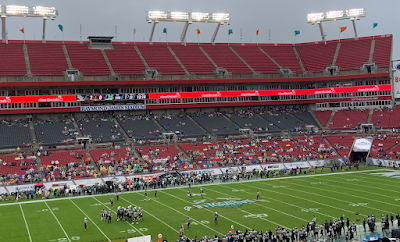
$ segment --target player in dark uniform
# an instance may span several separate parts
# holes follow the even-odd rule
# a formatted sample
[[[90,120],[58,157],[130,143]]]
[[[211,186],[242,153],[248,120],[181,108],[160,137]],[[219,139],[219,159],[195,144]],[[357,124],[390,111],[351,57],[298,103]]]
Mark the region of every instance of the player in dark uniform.
[[[148,197],[147,189],[145,189],[144,195],[144,199],[147,199]]]
[[[192,198],[192,193],[190,189],[189,190],[189,197]]]
[[[218,214],[219,213],[215,212],[214,219],[215,225],[218,225]]]
[[[157,190],[154,190],[155,199],[159,199],[157,197]]]
[[[257,191],[257,200],[261,199],[260,198],[260,193],[261,192]]]
[[[110,206],[113,207],[113,198],[111,196],[110,201]]]
[[[112,213],[112,212],[110,208],[108,215],[108,219],[107,223],[111,223]]]
[[[190,217],[187,217],[187,226],[189,231],[190,229],[190,224],[191,220],[190,222]]]

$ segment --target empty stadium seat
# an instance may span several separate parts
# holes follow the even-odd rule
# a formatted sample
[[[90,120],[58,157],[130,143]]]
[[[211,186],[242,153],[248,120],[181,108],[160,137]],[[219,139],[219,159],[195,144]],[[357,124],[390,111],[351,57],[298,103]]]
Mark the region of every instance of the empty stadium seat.
[[[11,42],[7,44],[3,43],[0,43],[0,76],[23,76],[27,75],[25,59],[23,48],[23,43],[15,43]]]
[[[65,56],[62,46],[62,44],[58,43],[44,43],[46,44],[38,43],[28,43],[27,47],[29,55],[30,65],[32,74],[40,76],[62,76],[64,75],[63,71],[69,68]]]
[[[341,40],[341,45],[337,59],[336,63],[340,68],[341,71],[352,70],[357,70],[361,69],[361,68],[364,63],[368,63],[371,45],[372,39],[367,37],[366,39],[357,39],[359,40],[349,39]]]
[[[262,49],[266,52],[279,64],[284,68],[288,68],[293,72],[297,73],[301,73],[303,72],[295,54],[292,45],[280,45],[272,46],[274,45],[270,45],[266,46],[261,46]]]
[[[73,68],[81,71],[83,75],[90,75],[97,76],[106,75],[110,75],[111,73],[104,58],[104,57],[99,49],[89,49],[88,45],[87,43],[79,44],[70,43],[66,43],[67,50],[72,64]]]
[[[246,62],[248,64],[258,73],[267,74],[279,74],[279,67],[268,57],[263,53],[261,51],[256,45],[233,45],[232,47]]]
[[[375,37],[375,43],[372,62],[376,63],[379,69],[380,68],[388,68],[390,67],[390,63],[392,50],[392,42],[393,38],[391,34],[390,36],[381,36]]]
[[[170,45],[170,46],[174,52],[188,71],[190,73],[201,75],[208,74],[214,74],[215,67],[200,49],[197,44],[189,44],[185,45],[178,44]]]
[[[165,43],[160,44],[154,43],[152,45],[146,44],[139,44],[138,47],[142,55],[146,61],[150,68],[156,68],[160,74],[175,74],[184,75],[185,71],[182,68],[169,50]]]
[[[122,75],[143,75],[143,71],[146,67],[140,58],[133,45],[127,45],[114,43],[114,49],[106,49],[105,51],[110,62],[113,68],[115,73]]]
[[[327,42],[326,44],[323,42],[316,42],[318,43],[313,43],[299,44],[295,46],[301,59],[304,67],[306,71],[311,72],[323,72],[327,66],[333,65],[332,64],[337,45],[337,42]]]

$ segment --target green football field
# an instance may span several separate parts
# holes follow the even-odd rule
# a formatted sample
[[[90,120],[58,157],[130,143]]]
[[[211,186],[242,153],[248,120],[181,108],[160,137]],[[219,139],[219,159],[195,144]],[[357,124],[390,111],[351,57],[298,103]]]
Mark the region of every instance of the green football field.
[[[237,229],[274,230],[278,225],[290,228],[301,226],[312,220],[314,214],[317,219],[317,223],[321,225],[324,221],[342,216],[349,217],[351,221],[361,220],[374,213],[379,221],[381,214],[400,213],[400,193],[399,184],[400,172],[375,168],[368,170],[364,169],[359,171],[341,172],[255,180],[192,186],[193,198],[188,197],[188,187],[170,188],[158,191],[157,195],[158,199],[154,199],[154,192],[149,190],[149,199],[144,199],[143,192],[122,193],[118,202],[115,196],[110,194],[56,199],[25,201],[9,203],[0,203],[0,241],[123,241],[127,238],[145,235],[152,235],[152,241],[156,241],[160,233],[170,241],[178,239],[178,233],[182,223],[185,227],[184,235],[190,238],[216,235],[221,236],[227,234],[232,224]],[[116,221],[116,209],[119,205],[127,208],[128,204],[144,208],[144,220],[132,225],[123,221]],[[105,208],[110,209],[110,196],[114,197],[113,217],[111,225],[101,220],[101,209]],[[88,231],[84,230],[83,218],[88,217]],[[188,215],[191,219],[191,229],[187,230],[186,222]],[[214,222],[214,212],[219,213],[218,226]],[[256,190],[260,191],[261,199],[256,201]],[[204,188],[204,198],[200,198],[200,187]]]

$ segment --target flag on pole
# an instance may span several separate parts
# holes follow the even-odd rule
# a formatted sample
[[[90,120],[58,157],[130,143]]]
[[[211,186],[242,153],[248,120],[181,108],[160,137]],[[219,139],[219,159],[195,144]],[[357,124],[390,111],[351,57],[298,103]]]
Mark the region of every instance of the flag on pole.
[[[296,30],[294,31],[295,35],[296,36],[300,34],[300,30]]]
[[[163,31],[163,33],[167,34],[167,28],[164,28]]]
[[[24,33],[24,27],[20,29],[21,33],[25,34]]]
[[[61,31],[63,32],[63,25],[59,24],[58,27],[60,30]]]
[[[134,28],[133,33],[136,34],[136,28]]]
[[[259,33],[259,29],[257,29],[256,34],[258,37]]]
[[[378,23],[373,23],[373,28],[376,28],[378,25]]]
[[[233,30],[231,29],[228,30],[228,35],[233,34]]]
[[[198,35],[201,33],[199,29],[196,30]]]
[[[347,28],[348,27],[340,27],[340,33],[344,32]]]

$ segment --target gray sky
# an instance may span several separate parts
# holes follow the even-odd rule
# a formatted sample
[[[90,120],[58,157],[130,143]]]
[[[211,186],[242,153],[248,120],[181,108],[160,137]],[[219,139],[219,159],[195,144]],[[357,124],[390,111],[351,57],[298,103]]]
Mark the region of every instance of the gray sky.
[[[372,24],[377,21],[378,26],[375,30],[375,35],[394,34],[394,41],[400,34],[398,11],[400,4],[400,0],[383,0],[379,1],[365,0],[265,0],[204,0],[198,1],[188,0],[39,0],[4,0],[0,4],[55,6],[60,11],[57,20],[47,22],[46,36],[47,40],[62,40],[62,35],[57,26],[61,23],[64,27],[64,40],[79,40],[79,25],[82,24],[83,30],[83,39],[90,35],[99,36],[114,36],[116,24],[118,28],[117,41],[133,41],[133,28],[136,28],[136,41],[148,41],[151,27],[145,20],[145,11],[150,10],[199,12],[228,12],[231,16],[231,25],[222,26],[215,42],[228,42],[228,29],[232,29],[234,34],[230,36],[230,42],[240,42],[240,28],[243,28],[243,42],[256,42],[256,30],[260,28],[259,43],[268,43],[268,29],[271,30],[270,43],[294,43],[294,30],[300,30],[301,34],[296,37],[296,43],[305,42],[320,41],[321,37],[317,25],[312,26],[306,22],[307,13],[365,7],[368,16],[356,22],[359,37],[373,35]],[[25,39],[41,39],[42,20],[33,18],[10,18],[6,19],[9,39],[24,39],[19,29],[25,26]],[[168,42],[178,42],[184,23],[177,23],[161,22],[157,25],[153,41],[165,41],[165,34],[161,33],[164,27],[168,29]],[[353,38],[354,34],[350,20],[343,20],[334,22],[327,22],[323,24],[328,39],[338,39],[340,26],[347,26],[348,28],[340,37],[345,38]],[[196,28],[201,29],[200,42],[209,42],[216,26],[215,24],[197,24],[190,25],[187,35],[188,42],[197,42]],[[400,48],[394,45],[393,59],[400,59]]]

